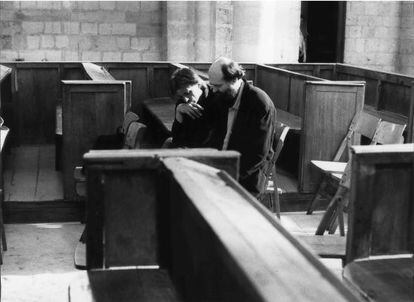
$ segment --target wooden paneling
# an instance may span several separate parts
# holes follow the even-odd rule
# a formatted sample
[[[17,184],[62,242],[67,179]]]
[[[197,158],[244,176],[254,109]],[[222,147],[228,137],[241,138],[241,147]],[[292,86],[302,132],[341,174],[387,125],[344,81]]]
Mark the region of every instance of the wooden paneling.
[[[130,106],[127,102],[125,96],[125,84],[121,82],[68,81],[64,81],[63,116],[63,164],[64,196],[65,200],[73,200],[75,196],[74,188],[73,171],[74,167],[82,164],[82,155],[90,149],[99,135],[106,135],[115,134],[117,127],[122,125],[125,112]]]
[[[276,107],[293,114],[303,117],[303,110],[304,83],[307,81],[324,81],[326,80],[282,69],[258,64],[256,72],[256,81],[255,85],[261,88],[270,96]]]
[[[410,110],[409,114],[408,127],[407,142],[412,143],[414,143],[414,81],[412,82],[411,91],[411,97]]]
[[[330,82],[306,82],[306,96],[304,112],[303,131],[301,138],[299,186],[301,192],[311,192],[315,190],[320,180],[320,176],[310,165],[310,160],[332,160],[333,157],[346,133],[351,122],[355,114],[363,109],[364,91],[364,84],[360,83],[344,82],[340,83]]]
[[[159,173],[160,164],[159,159],[173,156],[188,157],[226,170],[237,179],[239,154],[233,151],[223,152],[207,149],[179,150],[181,149],[148,150],[89,151],[84,158],[88,171],[88,216],[87,267],[96,268],[131,265],[160,265],[160,228],[168,229],[167,220],[159,218],[167,208],[167,202],[168,194],[162,194],[168,191],[168,183]],[[164,195],[165,199],[157,198]]]
[[[361,146],[353,146],[350,203],[350,211],[348,227],[347,250],[347,262],[373,255],[388,255],[414,252],[414,192],[413,188],[414,178],[414,144],[405,144],[403,145]]]

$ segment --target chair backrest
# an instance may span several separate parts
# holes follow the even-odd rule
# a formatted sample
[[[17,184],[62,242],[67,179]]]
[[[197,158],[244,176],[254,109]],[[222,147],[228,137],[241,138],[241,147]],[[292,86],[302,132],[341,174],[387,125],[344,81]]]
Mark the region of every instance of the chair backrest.
[[[124,145],[124,149],[138,149],[142,148],[145,144],[145,138],[147,130],[147,126],[143,124],[136,121],[132,121],[129,126],[125,135]]]
[[[403,143],[404,140],[403,133],[407,125],[403,124],[398,124],[386,121],[381,121],[376,130],[374,135],[372,139],[372,143],[370,144],[399,144]]]
[[[273,150],[274,152],[270,161],[270,163],[268,169],[265,174],[266,176],[267,174],[267,180],[268,182],[272,171],[272,169],[276,163],[277,160],[283,147],[285,139],[290,128],[286,125],[282,123],[278,122],[276,122],[274,137],[273,142]]]
[[[122,133],[126,134],[131,123],[139,120],[139,116],[133,112],[132,111],[128,111],[125,115],[121,131],[122,131]]]
[[[345,152],[349,154],[349,147],[352,145],[359,145],[361,140],[361,136],[367,137],[371,142],[381,121],[381,119],[364,111],[361,111],[355,115],[349,127],[348,131],[346,135],[343,139],[332,161],[339,161],[344,157]]]

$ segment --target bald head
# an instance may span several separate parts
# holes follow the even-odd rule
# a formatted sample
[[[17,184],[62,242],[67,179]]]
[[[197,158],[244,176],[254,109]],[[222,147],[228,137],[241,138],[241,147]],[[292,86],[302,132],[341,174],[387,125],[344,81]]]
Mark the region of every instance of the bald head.
[[[212,63],[209,69],[208,73],[209,77],[209,81],[214,91],[218,91],[224,93],[234,95],[237,91],[240,85],[242,79],[245,73],[242,67],[231,59],[224,57],[220,57]]]

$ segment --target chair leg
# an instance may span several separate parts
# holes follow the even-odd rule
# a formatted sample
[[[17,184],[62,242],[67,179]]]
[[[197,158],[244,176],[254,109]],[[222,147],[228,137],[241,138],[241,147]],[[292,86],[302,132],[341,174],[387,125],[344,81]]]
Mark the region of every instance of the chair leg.
[[[345,236],[344,217],[344,208],[346,204],[347,206],[348,200],[348,189],[341,186],[338,189],[336,196],[337,195],[338,196],[337,203],[337,208],[334,217],[333,216],[329,227],[329,234],[334,234],[339,224],[340,232],[340,236]]]
[[[326,211],[323,216],[321,221],[318,226],[317,231],[316,229],[315,235],[323,235],[324,233],[328,228],[332,218],[335,214],[337,207],[338,200],[338,196],[339,195],[335,194],[328,206]]]
[[[314,210],[318,204],[327,186],[327,181],[324,179],[323,179],[314,197],[310,203],[309,203],[306,214],[308,215],[312,214]]]
[[[273,191],[274,199],[274,203],[272,209],[276,214],[279,219],[280,219],[280,201],[279,197],[277,181],[276,172],[274,168],[273,167],[272,176],[274,187],[274,193]]]

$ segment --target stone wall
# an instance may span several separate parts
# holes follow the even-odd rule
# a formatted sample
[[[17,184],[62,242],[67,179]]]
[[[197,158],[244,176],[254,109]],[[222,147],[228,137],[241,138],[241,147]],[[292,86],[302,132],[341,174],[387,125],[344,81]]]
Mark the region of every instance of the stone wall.
[[[408,2],[386,1],[382,2],[362,1],[351,1],[347,3],[347,12],[345,32],[345,42],[344,59],[345,63],[353,64],[386,71],[403,73],[414,75],[414,9],[413,2]]]
[[[297,58],[300,5],[299,1],[281,2],[257,1],[253,2],[207,1],[142,1],[12,1],[6,2],[0,1],[0,60],[51,61],[145,61],[158,60],[195,61],[211,61],[222,54],[240,61],[295,62]]]
[[[42,60],[55,61],[89,60],[122,61],[160,60],[165,56],[162,52],[161,43],[162,17],[162,3],[158,2],[73,1],[13,1],[0,3],[0,37],[0,59],[5,60],[23,59],[27,61],[38,61]]]

